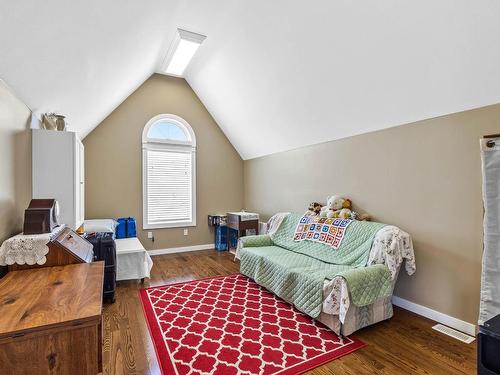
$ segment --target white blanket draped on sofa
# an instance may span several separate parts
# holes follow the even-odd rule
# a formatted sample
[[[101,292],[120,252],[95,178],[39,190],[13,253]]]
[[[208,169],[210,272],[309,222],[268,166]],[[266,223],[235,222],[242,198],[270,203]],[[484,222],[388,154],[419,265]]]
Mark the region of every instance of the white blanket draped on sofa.
[[[410,276],[415,272],[416,268],[413,246],[410,235],[395,226],[386,226],[377,232],[372,245],[368,262],[368,265],[379,264],[383,264],[387,265],[391,273],[393,279],[397,277],[400,265],[404,262],[406,271]],[[325,280],[323,291],[324,296],[323,309],[324,313],[338,315],[341,322],[344,323],[346,314],[350,306],[350,302],[347,284],[343,277],[337,277],[330,281]]]

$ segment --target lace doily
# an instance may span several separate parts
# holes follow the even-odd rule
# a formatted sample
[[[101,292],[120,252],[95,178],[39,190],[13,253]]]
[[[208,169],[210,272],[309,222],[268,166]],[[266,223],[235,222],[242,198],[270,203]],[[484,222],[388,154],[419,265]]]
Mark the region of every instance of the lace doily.
[[[8,265],[17,264],[22,265],[26,264],[31,265],[37,264],[42,265],[46,263],[46,256],[50,250],[47,245],[53,235],[56,235],[63,227],[58,227],[51,233],[32,235],[27,235],[19,234],[4,241],[0,248],[0,265]]]

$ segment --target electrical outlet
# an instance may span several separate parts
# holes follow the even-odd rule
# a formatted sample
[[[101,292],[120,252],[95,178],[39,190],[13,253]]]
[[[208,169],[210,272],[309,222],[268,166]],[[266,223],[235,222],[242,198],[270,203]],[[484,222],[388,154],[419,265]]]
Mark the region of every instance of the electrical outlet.
[[[187,228],[183,230],[184,237],[185,235],[186,237],[189,233]]]
[[[147,234],[147,238],[150,239],[154,238],[153,237],[153,232],[149,231]]]

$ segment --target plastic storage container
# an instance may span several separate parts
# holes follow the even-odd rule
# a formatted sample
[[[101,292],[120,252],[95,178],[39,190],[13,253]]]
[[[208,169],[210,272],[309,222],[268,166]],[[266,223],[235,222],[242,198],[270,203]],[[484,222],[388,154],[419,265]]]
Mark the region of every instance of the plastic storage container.
[[[228,230],[227,226],[223,225],[217,225],[215,228],[215,249],[218,251],[224,251],[228,249],[227,244],[227,230]]]

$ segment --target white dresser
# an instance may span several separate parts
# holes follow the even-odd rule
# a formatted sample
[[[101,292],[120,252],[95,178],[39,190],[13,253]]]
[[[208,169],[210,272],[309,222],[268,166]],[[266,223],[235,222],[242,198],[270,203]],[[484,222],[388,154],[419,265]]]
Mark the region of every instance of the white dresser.
[[[76,133],[66,131],[32,130],[32,198],[54,198],[59,202],[60,210],[60,222],[76,230],[83,222],[84,218],[84,147]]]

